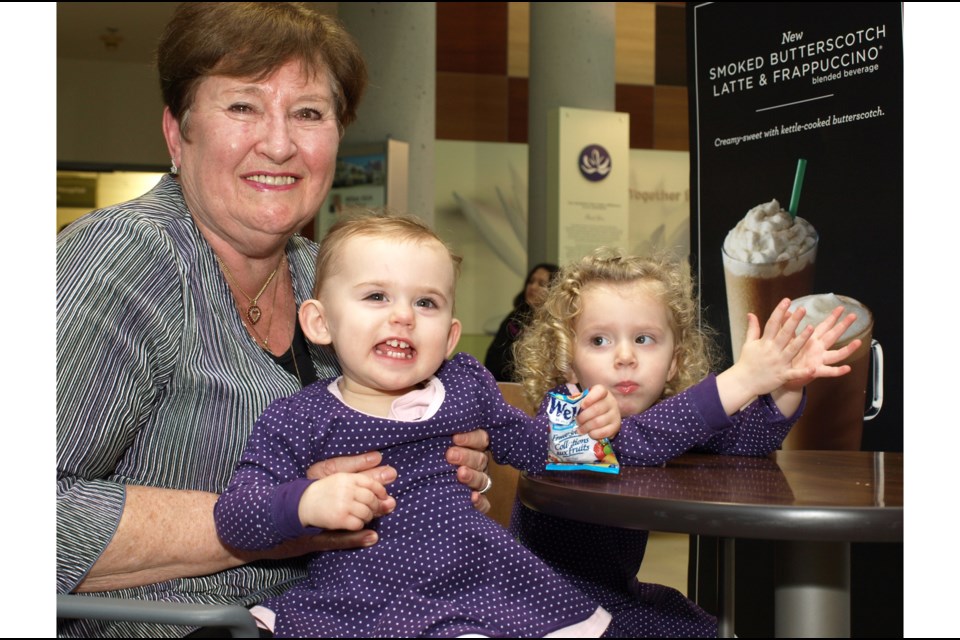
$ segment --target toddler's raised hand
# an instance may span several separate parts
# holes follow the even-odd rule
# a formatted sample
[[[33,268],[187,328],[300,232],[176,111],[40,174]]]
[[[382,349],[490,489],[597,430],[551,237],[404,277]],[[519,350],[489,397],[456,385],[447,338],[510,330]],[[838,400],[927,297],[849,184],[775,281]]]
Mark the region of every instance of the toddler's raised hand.
[[[733,369],[740,368],[742,377],[749,381],[753,395],[760,395],[768,393],[780,387],[788,381],[808,376],[812,373],[809,369],[797,370],[796,358],[814,332],[813,327],[808,327],[797,335],[796,330],[806,311],[802,307],[793,312],[789,311],[790,300],[785,298],[777,306],[764,326],[763,335],[760,334],[759,322],[755,314],[748,314],[748,327],[746,339],[738,361]]]
[[[844,309],[839,306],[816,327],[793,360],[795,374],[784,382],[783,389],[797,392],[814,379],[822,377],[837,377],[847,374],[852,368],[848,365],[834,366],[839,362],[847,358],[861,346],[861,340],[855,339],[841,349],[829,350],[857,318],[852,312],[841,319]]]
[[[331,529],[358,530],[371,520],[392,511],[396,505],[395,500],[388,495],[384,486],[363,473],[336,473],[311,483],[301,496],[298,513],[302,525]]]
[[[721,402],[727,414],[731,415],[758,396],[776,391],[790,396],[783,402],[776,400],[782,411],[795,403],[799,404],[800,394],[783,389],[783,385],[788,381],[810,375],[810,371],[795,371],[793,361],[813,332],[813,327],[808,327],[797,336],[796,329],[805,312],[802,308],[792,313],[789,309],[790,300],[784,299],[776,308],[767,321],[761,336],[758,318],[753,314],[748,314],[748,326],[746,338],[738,360],[734,365],[717,376],[717,388]]]
[[[595,440],[599,440],[603,438],[612,438],[619,432],[621,425],[621,416],[615,397],[602,385],[598,384],[589,388],[588,392],[581,405],[581,409],[577,417],[578,433],[588,435]]]

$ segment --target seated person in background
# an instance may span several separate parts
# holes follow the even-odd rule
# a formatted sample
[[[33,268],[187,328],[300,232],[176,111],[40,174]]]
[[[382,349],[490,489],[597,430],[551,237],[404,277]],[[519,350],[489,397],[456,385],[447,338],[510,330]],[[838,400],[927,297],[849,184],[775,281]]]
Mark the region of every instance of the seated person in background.
[[[710,342],[698,325],[698,309],[687,268],[664,260],[622,255],[610,249],[602,249],[562,269],[518,346],[518,369],[529,397],[537,403],[551,389],[567,393],[603,383],[616,398],[624,423],[614,448],[622,465],[659,465],[689,450],[736,455],[765,455],[777,449],[801,413],[804,386],[815,378],[845,375],[850,366],[831,367],[854,351],[859,344],[828,350],[855,318],[852,313],[840,321],[841,307],[821,324],[794,335],[804,311],[788,312],[789,300],[783,300],[766,323],[762,337],[758,319],[750,313],[747,339],[738,363],[718,375],[711,374]],[[510,528],[520,541],[614,616],[607,633],[616,637],[685,636],[716,637],[717,620],[671,587],[641,583],[636,578],[645,550],[648,532],[614,528],[562,519],[531,511],[516,500]]]
[[[272,401],[340,370],[330,349],[307,345],[297,321],[297,306],[311,294],[317,245],[298,234],[315,216],[330,189],[342,129],[353,121],[366,80],[365,64],[355,42],[336,20],[291,3],[185,3],[177,8],[160,41],[157,56],[164,102],[163,129],[173,166],[152,191],[135,200],[91,213],[66,227],[57,240],[57,593],[94,592],[104,596],[196,603],[252,605],[306,577],[305,553],[376,544],[376,531],[322,532],[261,552],[241,552],[224,546],[216,534],[212,507],[231,476],[255,420]],[[90,620],[58,621],[58,636],[157,637],[190,632],[190,628]],[[350,471],[386,484],[397,476],[376,452],[357,450],[358,456],[328,460],[306,471],[313,479]],[[477,451],[453,447],[448,453],[463,481],[478,489],[485,485],[486,434],[480,431],[456,436]]]
[[[514,540],[507,531],[472,507],[469,489],[455,481],[455,470],[443,459],[451,435],[484,424],[495,459],[522,469],[543,470],[547,454],[547,425],[506,404],[491,374],[470,356],[462,353],[447,361],[460,336],[460,322],[452,317],[459,260],[428,227],[410,217],[369,216],[338,221],[320,244],[314,298],[303,303],[299,316],[306,335],[313,343],[334,346],[344,375],[319,382],[271,405],[255,425],[235,475],[215,506],[216,529],[226,544],[239,549],[264,550],[325,529],[355,530],[368,525],[379,534],[379,543],[367,548],[317,554],[309,562],[309,579],[266,601],[258,616],[269,626],[274,613],[276,636],[344,636],[397,637],[481,635],[495,637],[544,636],[551,633],[600,636],[610,616]],[[358,474],[338,474],[316,481],[306,478],[306,470],[324,457],[349,455],[377,449],[399,475],[387,494],[386,484]],[[611,395],[599,384],[585,397],[578,419],[580,429],[598,439],[616,434],[620,417]]]
[[[533,267],[528,274],[524,288],[514,299],[513,309],[501,323],[495,336],[486,354],[484,362],[485,367],[492,372],[497,381],[516,381],[513,349],[520,334],[531,318],[535,310],[542,302],[551,281],[560,268],[556,265],[551,263],[542,263]]]

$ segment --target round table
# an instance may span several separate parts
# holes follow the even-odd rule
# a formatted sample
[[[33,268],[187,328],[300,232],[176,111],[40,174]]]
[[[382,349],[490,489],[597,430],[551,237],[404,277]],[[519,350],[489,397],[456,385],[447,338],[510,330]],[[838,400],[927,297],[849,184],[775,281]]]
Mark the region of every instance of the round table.
[[[721,595],[720,635],[732,636],[732,542],[736,537],[777,540],[776,629],[777,637],[837,637],[850,635],[850,542],[898,542],[903,540],[902,453],[843,451],[778,451],[766,458],[686,454],[660,467],[623,467],[619,476],[586,472],[546,472],[522,475],[518,487],[519,499],[528,507],[551,515],[603,525],[710,536],[724,539],[725,559]]]

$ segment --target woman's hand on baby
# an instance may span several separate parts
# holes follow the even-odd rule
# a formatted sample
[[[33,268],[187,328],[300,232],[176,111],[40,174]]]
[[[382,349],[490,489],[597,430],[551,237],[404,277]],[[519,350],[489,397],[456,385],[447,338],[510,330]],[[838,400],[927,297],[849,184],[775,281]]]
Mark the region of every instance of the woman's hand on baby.
[[[837,377],[847,374],[852,368],[848,365],[835,365],[854,353],[861,345],[861,340],[857,339],[839,349],[831,350],[831,348],[856,319],[856,315],[851,313],[842,318],[844,310],[842,306],[838,306],[832,313],[819,324],[813,330],[792,362],[794,375],[783,383],[783,389],[790,391],[797,391],[816,378],[827,377]]]
[[[396,506],[395,500],[388,495],[384,486],[364,473],[335,473],[310,484],[301,496],[298,512],[302,525],[307,526],[354,531],[361,529],[372,519],[391,512]]]
[[[471,488],[471,499],[474,506],[482,513],[487,513],[491,507],[489,500],[479,492],[487,486],[488,480],[487,468],[489,460],[486,451],[489,446],[489,435],[482,429],[477,429],[473,431],[454,434],[453,439],[453,446],[447,449],[446,460],[457,467],[457,478],[459,482]]]
[[[317,480],[339,473],[362,473],[383,485],[388,485],[398,478],[396,470],[389,466],[382,464],[382,455],[376,451],[371,451],[363,454],[330,458],[315,463],[306,470],[306,478]]]
[[[604,386],[599,384],[591,387],[584,398],[577,418],[578,428],[578,433],[588,435],[595,440],[600,440],[604,438],[613,438],[619,431],[621,427],[621,415],[615,398]]]

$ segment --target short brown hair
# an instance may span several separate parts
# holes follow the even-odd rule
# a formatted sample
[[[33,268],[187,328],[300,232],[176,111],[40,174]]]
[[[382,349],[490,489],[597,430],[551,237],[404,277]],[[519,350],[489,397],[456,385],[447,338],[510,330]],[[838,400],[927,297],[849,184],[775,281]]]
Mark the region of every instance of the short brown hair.
[[[356,237],[388,238],[402,242],[421,243],[435,241],[447,249],[454,267],[454,279],[458,278],[462,258],[454,253],[446,243],[427,225],[421,220],[413,216],[392,214],[388,211],[356,210],[346,214],[330,228],[320,243],[316,264],[314,297],[319,297],[323,282],[334,271],[335,263],[341,249],[347,240]]]
[[[328,74],[334,96],[338,121],[341,127],[349,125],[354,119],[367,79],[366,67],[357,43],[337,20],[307,8],[302,3],[266,2],[188,2],[180,4],[163,31],[157,50],[157,64],[164,103],[183,128],[199,82],[210,75],[262,80],[290,61],[300,61],[313,79],[323,72]]]
[[[517,372],[529,400],[538,406],[547,391],[565,381],[572,368],[576,338],[574,328],[582,310],[582,291],[588,285],[598,283],[624,283],[641,282],[650,284],[650,293],[658,298],[667,309],[670,328],[674,335],[678,372],[665,386],[663,397],[675,395],[703,379],[717,360],[717,350],[712,338],[712,331],[700,322],[699,309],[688,267],[665,255],[649,257],[627,256],[614,249],[602,247],[578,261],[564,266],[553,280],[544,303],[537,309],[532,321],[514,346]]]

